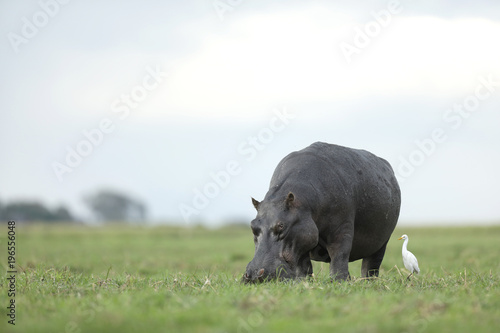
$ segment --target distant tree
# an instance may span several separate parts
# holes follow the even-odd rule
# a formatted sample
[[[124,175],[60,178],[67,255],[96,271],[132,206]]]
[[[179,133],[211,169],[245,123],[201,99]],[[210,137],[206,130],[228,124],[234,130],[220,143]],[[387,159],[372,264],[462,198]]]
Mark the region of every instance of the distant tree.
[[[110,190],[102,190],[90,196],[84,197],[84,201],[93,213],[97,219],[104,221],[125,222],[141,221],[145,219],[146,213],[146,208],[143,203],[129,197],[127,195]]]
[[[38,221],[47,222],[64,221],[69,222],[74,220],[68,209],[62,206],[57,209],[52,211],[39,202],[34,202],[16,201],[18,202],[13,202],[6,205],[1,205],[0,210],[0,219],[5,220],[28,221]]]
[[[53,214],[54,214],[55,220],[60,221],[73,221],[74,219],[72,215],[66,207],[62,206],[60,206],[55,210]]]

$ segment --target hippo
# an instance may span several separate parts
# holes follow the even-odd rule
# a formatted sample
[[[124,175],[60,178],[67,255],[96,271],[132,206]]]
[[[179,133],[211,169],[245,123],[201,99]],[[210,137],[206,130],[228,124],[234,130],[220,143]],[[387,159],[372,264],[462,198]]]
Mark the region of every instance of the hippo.
[[[282,159],[274,171],[267,194],[261,202],[252,197],[252,202],[257,212],[257,216],[251,223],[255,247],[254,257],[247,266],[241,282],[248,283],[261,282],[276,279],[293,279],[311,276],[313,272],[311,260],[330,263],[330,275],[332,279],[342,281],[350,278],[348,263],[362,258],[361,277],[378,277],[380,266],[384,256],[387,244],[396,225],[399,216],[401,200],[401,192],[393,170],[387,161],[367,151],[320,142],[316,142],[304,149],[291,153]]]

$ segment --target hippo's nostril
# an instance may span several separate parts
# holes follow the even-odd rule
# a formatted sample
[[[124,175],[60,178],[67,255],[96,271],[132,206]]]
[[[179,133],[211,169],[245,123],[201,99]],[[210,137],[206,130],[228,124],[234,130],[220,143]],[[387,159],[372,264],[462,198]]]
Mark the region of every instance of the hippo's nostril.
[[[257,275],[259,278],[263,276],[262,275],[264,274],[264,268],[262,268],[258,271]]]

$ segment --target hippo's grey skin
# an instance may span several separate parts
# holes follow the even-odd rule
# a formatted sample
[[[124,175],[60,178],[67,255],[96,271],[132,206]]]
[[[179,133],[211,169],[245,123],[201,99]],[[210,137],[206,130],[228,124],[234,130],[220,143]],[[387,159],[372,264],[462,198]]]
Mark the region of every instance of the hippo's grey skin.
[[[397,223],[400,209],[401,196],[399,187],[393,171],[389,163],[369,152],[325,143],[317,142],[302,150],[289,154],[278,165],[271,180],[269,189],[263,201],[259,202],[251,198],[258,214],[250,224],[254,235],[255,251],[253,260],[248,264],[242,282],[259,282],[275,278],[297,278],[312,275],[311,259],[330,263],[330,275],[337,280],[345,280],[349,277],[348,262],[363,259],[361,272],[363,277],[377,276],[385,251],[387,243]]]

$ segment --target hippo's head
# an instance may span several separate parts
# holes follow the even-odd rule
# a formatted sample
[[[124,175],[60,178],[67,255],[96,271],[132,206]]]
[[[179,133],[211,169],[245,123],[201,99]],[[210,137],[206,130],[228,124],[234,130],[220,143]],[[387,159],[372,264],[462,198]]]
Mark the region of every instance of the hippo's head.
[[[291,193],[275,200],[266,199],[260,202],[252,198],[252,202],[257,210],[257,216],[251,223],[251,228],[254,236],[255,250],[254,258],[247,266],[242,281],[247,283],[264,281],[276,278],[283,279],[304,277],[312,274],[312,266],[308,252],[318,244],[318,230],[312,218],[309,210]]]

